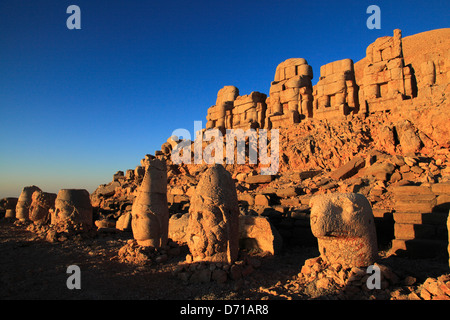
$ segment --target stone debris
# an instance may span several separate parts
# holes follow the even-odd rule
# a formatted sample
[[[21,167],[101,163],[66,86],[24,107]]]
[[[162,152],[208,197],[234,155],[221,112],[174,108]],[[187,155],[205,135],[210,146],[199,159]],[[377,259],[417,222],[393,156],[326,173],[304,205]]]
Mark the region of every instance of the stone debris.
[[[179,264],[173,272],[175,276],[186,284],[193,283],[205,283],[214,282],[222,285],[228,281],[234,281],[237,286],[242,285],[242,280],[249,276],[261,267],[262,262],[261,261],[264,256],[259,256],[255,255],[251,256],[247,255],[241,255],[237,260],[230,264],[229,263],[211,262],[193,262],[193,258],[192,255],[188,254],[185,261]]]
[[[136,239],[129,239],[126,244],[119,249],[117,258],[120,262],[133,264],[141,266],[149,266],[153,264],[158,264],[165,263],[167,260],[180,255],[181,251],[180,246],[175,242],[168,240],[166,245],[156,248],[157,247],[139,245]]]

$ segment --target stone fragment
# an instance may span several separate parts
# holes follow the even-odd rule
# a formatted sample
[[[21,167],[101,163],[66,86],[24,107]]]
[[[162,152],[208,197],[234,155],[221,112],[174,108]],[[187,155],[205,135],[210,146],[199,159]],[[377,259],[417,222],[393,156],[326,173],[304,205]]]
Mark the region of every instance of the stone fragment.
[[[235,185],[230,173],[221,165],[217,164],[207,169],[202,175],[191,200],[189,211],[189,223],[186,237],[187,237],[188,246],[194,261],[218,262],[231,264],[237,259],[239,247],[239,209]]]
[[[422,142],[420,138],[416,133],[416,131],[412,123],[408,120],[400,121],[395,125],[398,137],[402,150],[404,154],[409,154],[418,152],[422,146]]]
[[[131,230],[131,223],[132,217],[131,213],[127,212],[127,213],[122,214],[118,219],[115,226],[116,228],[117,229],[123,231],[127,230]]]
[[[311,208],[311,230],[318,240],[319,250],[323,259],[331,264],[336,263],[349,267],[355,267],[368,266],[374,263],[378,256],[377,249],[377,240],[373,214],[370,203],[362,194],[350,193],[335,193],[331,194],[318,195],[311,198],[310,204]]]
[[[184,214],[180,216],[176,214],[170,217],[169,222],[169,238],[173,241],[184,243],[187,243],[186,235],[188,223],[189,223],[189,214]]]
[[[357,156],[342,166],[335,170],[330,173],[330,177],[335,180],[346,179],[356,174],[359,170],[365,166],[365,160],[361,157]]]
[[[132,207],[132,229],[133,235],[139,245],[144,246],[150,246],[155,248],[159,248],[165,246],[168,240],[169,214],[167,198],[167,167],[165,161],[157,159],[148,159],[146,165],[144,178],[139,188]]]
[[[16,208],[16,217],[17,219],[22,221],[29,220],[29,209],[32,202],[32,196],[35,191],[40,191],[40,188],[39,188],[35,186],[26,186],[22,191],[19,197]]]
[[[277,254],[281,251],[283,240],[281,236],[274,226],[271,224],[267,218],[259,216],[239,216],[240,226],[240,242],[252,246],[252,248],[258,249],[264,252],[267,252],[273,255]]]
[[[258,184],[269,183],[273,180],[273,176],[271,175],[256,175],[252,176],[248,176],[246,179],[246,183],[253,184]]]

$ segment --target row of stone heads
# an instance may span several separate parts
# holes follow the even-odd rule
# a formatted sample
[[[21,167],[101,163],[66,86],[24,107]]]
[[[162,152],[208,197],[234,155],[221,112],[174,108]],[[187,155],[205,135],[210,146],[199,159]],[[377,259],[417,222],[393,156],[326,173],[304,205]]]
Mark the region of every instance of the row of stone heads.
[[[237,260],[239,248],[239,219],[240,211],[235,184],[229,172],[221,164],[214,164],[203,172],[194,193],[190,199],[189,220],[185,238],[194,261],[218,262],[230,264]],[[321,255],[326,261],[352,266],[368,266],[375,262],[378,254],[376,233],[371,205],[363,195],[351,193],[345,194],[335,193],[316,196],[311,199],[311,230],[317,238]],[[169,215],[166,191],[167,177],[167,168],[164,162],[158,159],[148,159],[144,177],[132,206],[132,232],[139,245],[158,248],[166,245],[168,239]],[[75,189],[64,189],[55,194],[44,192],[36,186],[24,187],[19,198],[8,198],[4,200],[7,212],[6,217],[32,221],[56,224],[60,221],[70,220],[77,223],[92,225],[92,207],[88,191]]]
[[[190,200],[188,223],[185,233],[185,237],[194,262],[234,263],[238,257],[240,228],[239,223],[240,212],[235,183],[230,173],[220,164],[210,165],[201,175],[199,182]],[[378,257],[378,247],[374,219],[370,203],[362,194],[348,193],[336,193],[315,196],[311,200],[311,230],[317,238],[321,255],[326,261],[351,266],[368,266],[374,263]],[[166,167],[162,165],[162,161],[156,159],[151,161],[146,168],[145,176],[133,203],[132,214],[132,227],[133,235],[139,245],[157,247],[165,246],[168,238],[169,216],[166,195],[161,191],[165,188],[155,188],[162,185],[167,181],[165,173]]]
[[[88,191],[83,189],[62,189],[57,194],[45,192],[36,186],[28,186],[23,188],[19,198],[8,197],[2,200],[5,211],[5,218],[13,218],[22,221],[32,221],[36,223],[46,223],[57,224],[59,221],[70,220],[76,223],[84,224],[88,226],[92,226],[93,210],[90,199],[90,195]]]

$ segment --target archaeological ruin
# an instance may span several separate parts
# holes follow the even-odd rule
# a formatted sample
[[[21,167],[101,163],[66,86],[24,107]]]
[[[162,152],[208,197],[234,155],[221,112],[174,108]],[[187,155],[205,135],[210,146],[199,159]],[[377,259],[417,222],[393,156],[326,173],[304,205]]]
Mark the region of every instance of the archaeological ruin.
[[[255,91],[244,95],[232,84],[218,90],[215,105],[205,109],[206,127],[199,133],[204,134],[207,130],[254,129],[257,134],[264,129],[277,129],[279,133],[279,169],[276,174],[262,175],[263,163],[239,164],[173,163],[171,156],[179,143],[195,143],[170,136],[153,155],[147,154],[135,167],[114,173],[110,182],[100,185],[92,194],[85,190],[60,190],[57,196],[34,187],[25,187],[19,198],[5,198],[0,202],[5,218],[31,224],[29,229],[51,242],[66,241],[73,235],[83,237],[83,233],[45,227],[69,221],[89,227],[86,232],[102,234],[131,234],[130,240],[120,249],[118,261],[148,266],[167,263],[178,257],[179,264],[173,274],[182,284],[240,281],[262,270],[264,258],[280,259],[288,248],[313,248],[318,252],[298,266],[298,275],[287,284],[275,284],[269,289],[260,286],[257,297],[277,294],[286,298],[313,283],[315,290],[338,289],[349,295],[370,295],[365,286],[370,268],[376,266],[382,273],[380,297],[426,300],[435,299],[450,299],[450,277],[445,275],[420,281],[408,274],[398,274],[388,266],[390,257],[450,262],[450,125],[450,29],[435,30],[403,38],[401,30],[395,29],[392,35],[379,38],[367,47],[365,58],[356,62],[349,58],[329,62],[315,71],[305,58],[290,58],[278,64],[268,94]],[[202,141],[202,150],[208,147],[208,142]],[[251,141],[245,140],[247,152]],[[314,73],[318,80],[313,85]]]

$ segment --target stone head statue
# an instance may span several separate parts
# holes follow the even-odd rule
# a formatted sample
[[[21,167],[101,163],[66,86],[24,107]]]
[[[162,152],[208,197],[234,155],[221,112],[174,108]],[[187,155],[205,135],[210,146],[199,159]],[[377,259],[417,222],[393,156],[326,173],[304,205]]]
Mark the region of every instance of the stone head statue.
[[[71,222],[82,224],[89,227],[93,225],[93,209],[90,200],[90,195],[88,191],[83,189],[61,189],[58,193],[55,203],[55,210],[52,216],[51,223],[54,224],[68,220],[73,221]]]
[[[310,219],[312,232],[318,240],[319,250],[323,259],[331,263],[339,263],[344,266],[353,267],[367,266],[373,264],[377,257],[377,243],[376,232],[373,215],[370,203],[363,195],[354,193],[334,193],[332,194],[318,195],[313,197],[310,201],[311,211]]]
[[[35,186],[26,186],[28,187],[24,187],[19,197],[16,208],[16,218],[22,221],[28,220],[29,218],[29,208],[32,202],[32,196],[35,191],[40,191],[40,188],[39,188]]]
[[[30,220],[34,222],[39,222],[46,223],[50,221],[50,209],[54,209],[55,205],[55,202],[57,195],[52,193],[48,193],[41,191],[35,191],[32,196],[32,202],[30,206],[30,210],[29,215]]]

